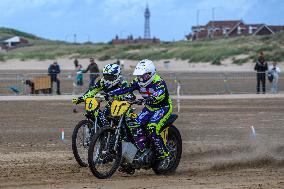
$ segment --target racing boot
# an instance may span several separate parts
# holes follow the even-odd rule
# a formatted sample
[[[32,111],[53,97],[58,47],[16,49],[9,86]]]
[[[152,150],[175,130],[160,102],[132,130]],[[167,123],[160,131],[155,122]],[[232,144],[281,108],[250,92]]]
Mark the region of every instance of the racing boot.
[[[153,142],[155,146],[155,149],[157,153],[157,159],[162,160],[168,157],[169,157],[170,154],[162,139],[159,135],[156,134],[156,132],[152,132],[151,135],[150,135]]]
[[[129,164],[122,164],[120,168],[119,167],[118,171],[124,173],[131,175],[133,175],[135,172],[135,168],[133,167]]]
[[[152,157],[152,151],[150,149],[146,149],[143,153],[139,153],[137,154],[138,156],[138,161],[140,165],[145,166],[150,165]]]
[[[166,170],[170,164],[170,153],[166,146],[165,146],[163,141],[161,137],[154,132],[152,132],[151,135],[151,137],[155,145],[156,152],[157,154],[156,158],[159,162],[160,160],[159,167],[162,169]]]
[[[145,133],[143,129],[138,123],[134,122],[130,122],[129,124],[128,122],[128,126],[132,134],[133,138],[135,142],[135,144],[140,152],[144,152],[145,151],[146,141]]]

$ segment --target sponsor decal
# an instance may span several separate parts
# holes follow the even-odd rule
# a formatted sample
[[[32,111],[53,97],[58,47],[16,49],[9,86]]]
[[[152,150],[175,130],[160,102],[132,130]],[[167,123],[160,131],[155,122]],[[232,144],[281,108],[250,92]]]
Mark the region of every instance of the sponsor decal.
[[[164,110],[162,109],[157,111],[156,111],[154,115],[151,120],[154,121],[156,121],[160,119],[164,116]]]
[[[147,97],[152,96],[155,91],[153,88],[142,88],[140,89],[140,93],[143,97]]]
[[[133,119],[135,119],[139,116],[135,113],[130,113],[130,117]]]
[[[149,112],[144,112],[139,115],[139,119],[142,120],[148,113]]]
[[[160,90],[156,91],[154,94],[153,92],[153,96],[157,96],[155,97],[162,95],[164,91],[163,90]]]

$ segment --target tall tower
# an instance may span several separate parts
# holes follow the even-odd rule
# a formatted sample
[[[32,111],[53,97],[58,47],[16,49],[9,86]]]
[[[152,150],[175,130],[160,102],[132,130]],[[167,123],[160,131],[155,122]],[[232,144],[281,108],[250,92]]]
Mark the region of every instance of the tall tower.
[[[149,39],[151,38],[150,31],[150,11],[148,5],[149,4],[147,4],[144,15],[145,19],[144,32],[144,39]]]

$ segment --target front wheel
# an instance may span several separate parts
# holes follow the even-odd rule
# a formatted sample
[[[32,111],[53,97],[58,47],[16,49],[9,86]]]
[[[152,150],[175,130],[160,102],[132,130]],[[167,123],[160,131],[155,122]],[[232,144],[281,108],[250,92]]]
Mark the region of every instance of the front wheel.
[[[98,131],[91,139],[91,141],[88,152],[88,161],[90,169],[94,176],[101,179],[105,179],[110,177],[113,175],[120,165],[120,164],[122,157],[122,149],[121,142],[118,138],[118,143],[116,149],[115,148],[116,135],[115,134],[115,129],[110,127],[106,127]]]
[[[169,159],[164,160],[155,162],[152,168],[155,173],[158,174],[168,174],[174,172],[177,168],[179,164],[181,158],[182,150],[182,141],[181,136],[179,130],[173,125],[168,128],[168,136],[166,146],[170,152]]]
[[[82,120],[76,125],[73,131],[72,138],[72,150],[75,158],[78,164],[83,167],[88,167],[87,154],[91,136],[92,134],[93,123],[91,121],[87,120]]]

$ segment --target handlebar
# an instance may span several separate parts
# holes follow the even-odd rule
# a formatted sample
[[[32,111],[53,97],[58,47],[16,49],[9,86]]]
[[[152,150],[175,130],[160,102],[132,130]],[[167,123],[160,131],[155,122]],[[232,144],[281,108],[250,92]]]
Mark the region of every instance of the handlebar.
[[[121,100],[127,101],[132,105],[136,104],[138,105],[142,105],[145,101],[145,99],[129,100],[131,99],[125,98],[122,97]],[[110,96],[106,93],[105,92],[101,92],[98,97],[102,100],[100,101],[104,101],[105,100],[105,96],[108,96],[109,100],[112,100],[110,101],[114,100],[112,96]]]
[[[127,100],[132,106],[134,104],[141,105],[145,102],[145,99],[136,99],[138,100],[131,101]]]
[[[98,102],[102,102],[106,100],[105,99],[104,96],[100,95],[97,95],[93,98],[96,98]]]

